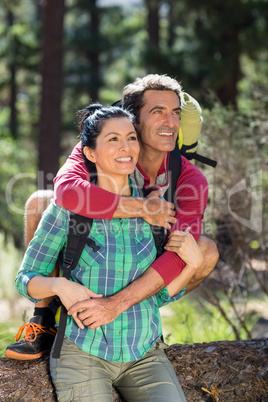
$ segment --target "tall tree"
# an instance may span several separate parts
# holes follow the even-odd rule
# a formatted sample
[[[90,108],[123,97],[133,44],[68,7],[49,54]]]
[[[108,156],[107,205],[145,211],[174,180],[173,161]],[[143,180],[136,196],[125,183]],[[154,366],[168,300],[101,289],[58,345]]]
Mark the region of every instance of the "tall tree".
[[[168,11],[167,16],[168,24],[167,31],[168,29],[167,38],[167,44],[168,48],[172,48],[175,42],[176,34],[175,32],[177,24],[176,4],[176,0],[169,0],[167,1]]]
[[[17,93],[17,80],[16,82],[17,68],[16,58],[17,50],[17,41],[16,36],[12,30],[14,23],[14,15],[12,7],[8,7],[6,11],[6,15],[8,31],[9,40],[8,47],[8,67],[10,75],[9,82],[10,93],[9,100],[10,117],[9,118],[9,129],[11,134],[13,138],[17,138],[17,109],[16,105]]]
[[[93,101],[97,101],[99,99],[100,79],[100,35],[99,31],[100,19],[100,15],[99,11],[97,7],[97,0],[91,0],[89,3],[90,25],[89,28],[91,32],[92,41],[91,39],[92,46],[88,48],[87,55],[90,65],[90,94]]]
[[[145,9],[147,18],[146,19],[146,27],[148,38],[144,45],[144,50],[142,54],[142,62],[151,73],[161,72],[161,68],[163,64],[161,47],[160,44],[160,12],[161,0],[144,0]]]
[[[39,179],[39,186],[45,188],[51,184],[52,177],[57,173],[59,167],[60,145],[61,119],[61,103],[63,80],[63,29],[64,13],[65,9],[64,0],[50,1],[48,0],[44,2],[43,11],[43,49],[42,74],[41,107],[39,129],[39,141],[38,145],[39,157],[39,175],[42,175]]]
[[[188,11],[195,14],[194,26],[196,39],[198,46],[195,56],[198,63],[199,70],[196,75],[196,82],[203,86],[204,90],[211,89],[215,91],[223,105],[231,104],[235,107],[237,106],[238,88],[238,83],[242,76],[241,56],[246,54],[253,53],[252,49],[255,48],[259,51],[263,48],[263,44],[260,39],[266,29],[266,39],[267,37],[267,2],[260,0],[225,0],[227,1],[216,0],[212,2],[209,0],[188,0],[187,5]]]
[[[77,0],[73,5],[67,8],[67,15],[69,22],[67,41],[68,50],[66,68],[66,80],[68,84],[67,90],[74,99],[69,107],[76,108],[80,108],[84,106],[86,102],[95,101],[99,101],[99,94],[101,83],[101,64],[100,57],[103,51],[103,41],[100,33],[101,15],[101,10],[97,3],[97,0]],[[76,94],[84,95],[82,104],[80,99]],[[73,125],[73,116],[72,123]]]
[[[159,43],[160,35],[159,28],[160,30],[159,21],[159,13],[160,3],[162,3],[158,0],[145,0],[145,4],[147,8],[147,22],[149,41],[150,45],[155,51],[159,50]]]

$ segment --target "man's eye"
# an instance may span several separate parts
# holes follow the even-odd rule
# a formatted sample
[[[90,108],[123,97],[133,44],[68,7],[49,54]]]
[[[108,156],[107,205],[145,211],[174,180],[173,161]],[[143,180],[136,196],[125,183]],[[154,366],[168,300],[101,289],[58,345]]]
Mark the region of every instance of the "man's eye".
[[[119,139],[116,137],[112,137],[108,140],[111,141],[117,141]]]

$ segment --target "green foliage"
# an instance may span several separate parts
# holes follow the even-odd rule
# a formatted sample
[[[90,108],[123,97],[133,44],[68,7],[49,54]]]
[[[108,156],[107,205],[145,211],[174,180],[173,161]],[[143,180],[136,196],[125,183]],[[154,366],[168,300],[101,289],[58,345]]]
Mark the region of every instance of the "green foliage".
[[[18,319],[16,319],[12,322],[8,321],[0,324],[0,357],[3,357],[7,346],[11,344],[16,333],[17,332],[20,325]]]
[[[217,308],[228,323],[233,326],[233,330],[237,337],[241,332],[249,338],[251,326],[247,312],[247,304],[254,296],[259,298],[268,294],[267,279],[268,281],[267,258],[268,232],[267,218],[268,172],[267,157],[268,145],[266,104],[251,96],[251,102],[259,107],[246,111],[237,111],[230,107],[224,107],[213,97],[208,100],[212,108],[204,110],[204,124],[200,146],[198,150],[201,154],[207,155],[218,161],[216,169],[205,168],[203,171],[208,179],[210,191],[209,200],[204,222],[204,233],[215,239],[220,253],[220,259],[214,277],[209,281],[210,287],[203,291],[208,302]]]
[[[206,88],[213,89],[225,104],[231,103],[236,105],[236,83],[241,79],[241,57],[246,54],[252,59],[261,51],[266,48],[263,38],[267,36],[267,3],[265,11],[265,1],[246,1],[240,0],[211,3],[210,1],[202,1],[190,0],[187,6],[195,15],[193,23],[198,44],[196,55],[198,61],[199,77],[199,85]]]
[[[172,344],[176,343],[183,344],[187,344],[209,342],[224,340],[235,340],[236,338],[231,326],[226,321],[219,311],[217,307],[213,306],[210,302],[199,296],[195,294],[189,294],[178,301],[169,305],[163,309],[161,309],[164,336],[167,343]],[[257,314],[253,315],[249,311],[246,318],[248,327],[252,329],[258,318]],[[240,328],[240,339],[247,339],[247,334]],[[230,307],[226,301],[223,306],[231,316],[232,314]],[[231,317],[234,322],[236,321],[236,317]]]
[[[6,137],[0,138],[0,157],[1,161],[0,170],[0,231],[4,234],[6,240],[11,234],[15,243],[18,248],[24,248],[24,243],[23,232],[24,208],[25,202],[32,192],[36,190],[36,183],[35,185],[36,175],[35,170],[36,162],[34,153],[30,146],[27,147],[26,143],[21,144],[20,141]]]
[[[241,237],[245,239],[245,244],[249,245],[252,240],[258,240],[263,246],[267,237],[266,215],[267,175],[267,159],[268,141],[266,117],[266,107],[264,103],[256,102],[259,108],[249,110],[245,113],[236,111],[230,107],[223,107],[213,97],[208,101],[214,106],[210,109],[204,110],[204,125],[199,150],[200,154],[205,154],[218,161],[218,167],[213,171],[206,168],[204,172],[210,183],[210,202],[205,218],[211,221],[228,217],[227,227],[232,218],[236,228],[235,233],[239,232]],[[251,218],[250,214],[258,207],[258,214],[255,218],[255,223],[259,218],[260,224],[258,228],[249,228],[242,223]],[[232,191],[240,184],[241,190],[232,195]],[[240,219],[233,219],[234,214],[239,215]],[[255,200],[258,195],[260,200]],[[254,180],[258,181],[257,185]]]
[[[15,246],[12,237],[5,238],[4,235],[0,232],[0,299],[11,300],[17,297],[18,295],[14,287],[14,281],[23,258],[23,250],[19,250]]]

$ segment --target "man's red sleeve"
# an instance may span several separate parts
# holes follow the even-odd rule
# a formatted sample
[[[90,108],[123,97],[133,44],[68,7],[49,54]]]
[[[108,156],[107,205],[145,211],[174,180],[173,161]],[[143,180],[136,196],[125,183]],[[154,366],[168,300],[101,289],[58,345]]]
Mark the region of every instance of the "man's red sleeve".
[[[189,225],[191,228],[190,232],[197,241],[202,231],[202,222],[207,203],[208,195],[208,184],[204,175],[190,162],[186,158],[182,157],[182,167],[180,176],[177,183],[177,194],[176,199],[177,203],[176,210],[176,214],[177,222],[172,226],[171,231],[178,230],[184,231]],[[154,261],[151,265],[161,276],[164,280],[166,286],[177,276],[180,274],[185,265],[184,261],[176,254],[166,250],[161,256]]]
[[[81,143],[78,143],[65,163],[59,171],[54,181],[54,194],[56,204],[60,206],[84,216],[97,219],[111,219],[116,209],[120,199],[120,196],[106,191],[95,185],[90,183],[90,175],[85,165],[81,149]]]

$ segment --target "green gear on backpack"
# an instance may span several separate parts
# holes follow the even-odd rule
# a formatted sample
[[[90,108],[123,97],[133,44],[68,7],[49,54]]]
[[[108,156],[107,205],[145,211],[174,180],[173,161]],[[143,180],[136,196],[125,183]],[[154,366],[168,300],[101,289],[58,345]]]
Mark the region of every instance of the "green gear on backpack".
[[[190,160],[194,159],[211,166],[214,167],[216,166],[217,162],[210,159],[197,154],[198,139],[199,139],[203,123],[202,110],[198,102],[192,96],[185,92],[182,92],[180,96],[181,104],[181,121],[179,133],[178,138],[178,145],[182,155],[186,157],[189,161]]]
[[[181,122],[179,134],[178,144],[180,149],[183,149],[183,145],[188,148],[184,151],[187,153],[192,153],[196,152],[198,139],[199,139],[203,123],[202,110],[198,102],[191,96],[187,92],[182,92],[181,97]]]

